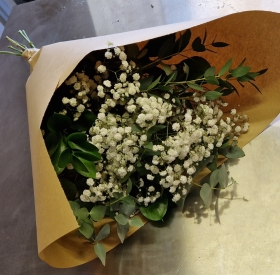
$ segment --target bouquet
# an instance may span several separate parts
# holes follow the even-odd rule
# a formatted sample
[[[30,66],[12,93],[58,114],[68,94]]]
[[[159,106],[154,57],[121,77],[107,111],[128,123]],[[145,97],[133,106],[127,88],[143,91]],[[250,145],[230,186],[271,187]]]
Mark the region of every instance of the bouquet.
[[[193,36],[191,28],[141,42],[121,45],[112,39],[102,46],[107,48],[89,51],[74,68],[68,68],[56,85],[54,95],[46,100],[48,106],[44,109],[31,95],[28,104],[40,109],[41,116],[34,118],[40,125],[41,132],[36,129],[31,130],[32,136],[41,134],[43,138],[33,144],[33,148],[38,146],[43,157],[49,156],[47,169],[51,176],[44,184],[48,184],[57,176],[56,182],[51,184],[59,183],[51,197],[55,199],[61,198],[62,189],[65,195],[62,208],[67,207],[73,211],[71,221],[74,226],[78,224],[78,232],[74,229],[57,244],[62,250],[69,249],[64,242],[66,238],[71,240],[71,249],[83,242],[79,249],[90,255],[83,258],[87,260],[95,253],[105,266],[106,252],[115,245],[117,237],[121,243],[148,220],[159,221],[163,220],[168,209],[176,207],[183,209],[184,202],[194,186],[200,188],[200,196],[207,209],[219,196],[219,191],[236,182],[233,178],[229,179],[224,162],[227,158],[239,158],[245,156],[238,144],[239,137],[248,133],[250,118],[229,99],[236,93],[242,98],[242,93],[251,86],[250,92],[261,93],[255,82],[256,78],[265,73],[266,69],[248,67],[245,59],[236,61],[230,56],[216,66],[203,57],[201,53],[208,52],[214,56],[231,46],[225,41],[221,41],[216,33],[211,34],[211,29],[204,30],[203,34]],[[24,31],[19,31],[29,44],[31,49],[9,38],[16,55],[24,55],[29,59],[33,69],[33,82],[38,72],[37,67],[42,57]],[[41,256],[45,261],[54,243],[49,240]],[[208,183],[201,185],[200,181],[207,173],[211,173]],[[38,166],[38,157],[33,155],[33,169],[36,173]],[[37,94],[37,100],[46,95]],[[34,85],[31,79],[27,86]],[[33,181],[41,177],[36,174]]]

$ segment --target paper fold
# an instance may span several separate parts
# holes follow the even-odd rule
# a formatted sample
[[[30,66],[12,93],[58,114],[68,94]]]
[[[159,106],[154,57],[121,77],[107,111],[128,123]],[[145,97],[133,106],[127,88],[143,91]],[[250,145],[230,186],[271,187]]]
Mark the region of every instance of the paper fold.
[[[205,52],[200,54],[219,69],[232,56],[234,65],[238,65],[244,57],[248,58],[245,64],[249,64],[255,71],[265,68],[269,68],[268,72],[257,79],[256,83],[263,93],[258,93],[252,86],[246,85],[246,89],[240,88],[240,97],[233,95],[227,98],[230,103],[231,108],[236,108],[238,112],[244,112],[250,117],[250,131],[241,137],[239,145],[244,146],[264,130],[280,111],[280,94],[279,90],[280,84],[278,64],[280,60],[279,45],[280,39],[276,34],[280,28],[280,15],[275,13],[256,11],[249,11],[230,15],[195,27],[200,22],[187,22],[131,32],[59,43],[44,47],[32,57],[29,61],[33,70],[26,84],[31,153],[36,213],[38,247],[39,257],[54,267],[69,267],[82,264],[96,257],[90,244],[74,234],[78,227],[77,223],[58,180],[48,155],[40,129],[41,122],[50,100],[56,88],[60,86],[73,70],[82,58],[92,51],[106,48],[109,41],[118,46],[139,42],[192,27],[192,40],[197,36],[203,36],[206,28],[210,44],[215,36],[217,41],[224,41],[230,44],[229,47],[219,49],[219,53]],[[108,241],[106,246],[109,251],[119,243],[117,235]],[[199,54],[190,51],[190,56]],[[133,228],[130,234],[137,229]]]

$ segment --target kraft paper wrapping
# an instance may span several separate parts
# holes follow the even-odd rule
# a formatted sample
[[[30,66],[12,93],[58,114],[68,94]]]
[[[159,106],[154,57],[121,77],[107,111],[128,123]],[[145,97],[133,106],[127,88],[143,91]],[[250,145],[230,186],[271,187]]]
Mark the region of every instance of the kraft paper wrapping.
[[[265,68],[269,68],[266,74],[258,78],[256,83],[263,93],[259,93],[252,87],[246,84],[246,89],[240,88],[240,98],[235,94],[227,98],[231,108],[236,108],[239,112],[243,112],[250,117],[250,131],[241,137],[239,143],[242,147],[261,133],[280,112],[280,94],[279,90],[280,84],[279,71],[280,54],[279,50],[280,38],[276,34],[280,28],[280,15],[275,13],[258,11],[251,11],[230,15],[199,25],[202,21],[192,22],[187,22],[118,34],[59,43],[43,47],[39,52],[27,53],[26,57],[29,61],[32,72],[26,84],[30,140],[32,161],[36,214],[38,250],[40,258],[52,266],[62,268],[76,266],[96,258],[92,245],[76,234],[78,225],[61,187],[48,155],[40,129],[41,122],[52,95],[70,74],[79,62],[90,52],[101,49],[106,49],[109,41],[118,46],[139,42],[186,29],[192,27],[192,39],[199,35],[203,35],[206,28],[209,38],[209,44],[217,34],[216,41],[223,41],[229,43],[229,47],[219,49],[219,54],[208,52],[198,53],[190,52],[190,56],[199,55],[205,58],[219,69],[229,58],[233,57],[233,66],[237,66],[243,58],[247,58],[246,64],[250,65],[255,71]],[[120,243],[116,234],[116,224],[112,223],[112,230],[114,234],[105,240],[104,244],[108,252]],[[129,235],[135,232],[139,228],[131,228]],[[206,170],[199,175],[199,179],[206,175]]]

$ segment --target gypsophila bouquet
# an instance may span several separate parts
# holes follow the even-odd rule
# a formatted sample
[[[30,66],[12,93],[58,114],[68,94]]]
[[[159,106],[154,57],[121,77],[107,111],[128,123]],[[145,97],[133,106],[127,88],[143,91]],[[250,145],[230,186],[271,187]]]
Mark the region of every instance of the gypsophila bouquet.
[[[219,161],[219,157],[230,158],[239,158],[244,156],[242,149],[238,147],[238,137],[248,131],[249,123],[246,114],[240,114],[226,102],[226,96],[237,91],[234,83],[239,83],[243,88],[245,82],[259,90],[254,83],[255,78],[267,70],[252,72],[250,67],[244,65],[245,59],[237,66],[233,67],[231,58],[218,70],[202,57],[188,54],[198,52],[211,51],[215,54],[216,49],[227,47],[227,43],[214,40],[206,45],[207,34],[192,40],[190,29],[177,35],[173,34],[149,40],[145,43],[117,46],[109,41],[107,49],[92,52],[81,61],[63,84],[56,91],[45,114],[41,127],[52,163],[79,225],[79,232],[93,244],[95,252],[105,265],[106,252],[104,246],[99,242],[111,234],[109,224],[104,225],[97,233],[95,229],[95,223],[108,216],[117,222],[117,232],[121,242],[123,242],[131,226],[139,226],[143,224],[140,213],[148,220],[157,221],[163,220],[167,210],[177,204],[181,209],[189,192],[194,185],[201,187],[199,195],[208,209],[211,204],[214,191],[223,189],[236,181],[228,178],[226,167]],[[209,182],[202,185],[195,178],[204,169],[208,169],[211,174]]]

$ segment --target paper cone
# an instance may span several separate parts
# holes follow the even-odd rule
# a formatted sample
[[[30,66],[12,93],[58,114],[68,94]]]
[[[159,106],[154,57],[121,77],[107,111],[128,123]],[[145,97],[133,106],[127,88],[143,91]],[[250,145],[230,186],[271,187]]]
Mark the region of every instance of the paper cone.
[[[199,22],[189,22],[106,36],[59,43],[43,47],[31,60],[32,71],[26,86],[33,176],[36,214],[38,249],[40,258],[55,267],[70,267],[82,264],[95,258],[92,246],[83,238],[75,235],[78,225],[52,166],[41,132],[40,127],[45,111],[55,90],[59,87],[70,74],[79,62],[90,52],[101,49],[106,49],[109,41],[114,43],[114,47],[143,41],[192,27],[192,38],[203,35],[206,28],[211,43],[216,34],[218,41],[225,41],[231,45],[229,47],[220,49],[218,55],[207,51],[199,54],[219,69],[232,56],[235,66],[246,56],[247,63],[256,71],[263,68],[269,68],[268,72],[257,79],[257,84],[263,94],[258,93],[253,87],[246,85],[246,89],[240,88],[240,97],[233,95],[227,98],[231,107],[247,114],[250,119],[250,131],[241,137],[238,145],[243,146],[254,138],[267,127],[280,111],[279,72],[278,65],[280,60],[279,45],[280,39],[276,34],[280,28],[280,15],[275,13],[257,11],[259,12],[244,12],[231,15],[194,27]],[[106,247],[108,251],[120,243],[116,234],[106,240]],[[133,228],[129,234],[133,233],[138,228]],[[204,176],[205,172],[200,174],[200,178]],[[198,55],[198,53],[190,53],[190,55]]]

